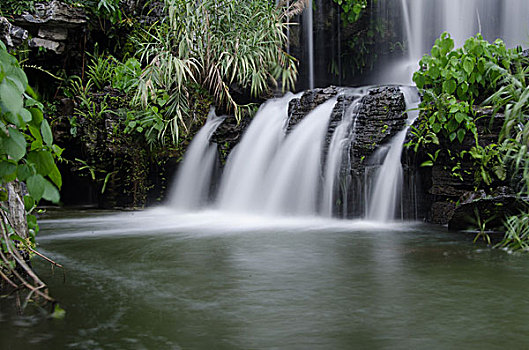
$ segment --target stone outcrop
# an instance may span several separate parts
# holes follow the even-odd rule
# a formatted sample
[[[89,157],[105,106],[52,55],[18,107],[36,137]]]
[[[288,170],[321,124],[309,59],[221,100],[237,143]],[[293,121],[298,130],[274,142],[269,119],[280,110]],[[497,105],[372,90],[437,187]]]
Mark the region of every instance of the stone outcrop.
[[[11,24],[6,17],[0,17],[0,41],[4,42],[6,46],[10,49],[14,48],[22,44],[26,40],[27,40],[29,35],[27,30],[17,26]]]
[[[4,35],[0,36],[1,40],[7,43],[8,46],[15,47],[28,38],[28,33],[31,34],[28,44],[30,48],[42,48],[47,50],[56,54],[62,54],[66,48],[70,32],[78,30],[85,27],[88,23],[88,19],[83,9],[55,0],[48,3],[40,3],[36,4],[34,13],[25,13],[14,18],[14,22],[17,26],[22,27],[25,32],[17,31],[14,37],[19,40],[10,40],[14,44],[9,44],[8,38],[4,39]],[[2,28],[2,21],[0,18],[0,28]]]
[[[455,209],[448,223],[448,228],[452,230],[479,229],[503,231],[503,222],[507,217],[517,215],[521,212],[527,212],[529,206],[527,202],[512,194],[503,194],[495,195],[487,196],[459,204]]]
[[[250,123],[251,120],[248,118],[244,118],[238,123],[234,117],[227,117],[214,132],[211,138],[211,141],[217,143],[219,151],[220,159],[221,163],[225,164],[227,158],[230,153],[240,140],[244,132]]]
[[[338,98],[330,119],[324,152],[327,150],[334,131],[341,121],[346,113],[356,113],[355,134],[351,149],[352,168],[359,173],[364,166],[360,164],[369,158],[377,147],[387,142],[399,131],[404,127],[406,120],[404,96],[398,87],[388,86],[369,89],[366,94],[362,94],[356,89],[337,88],[332,86],[324,89],[315,89],[306,91],[300,98],[291,100],[289,107],[289,119],[287,133],[304,117],[316,107],[334,97]],[[356,108],[355,112],[350,108]],[[352,105],[357,102],[356,106]]]

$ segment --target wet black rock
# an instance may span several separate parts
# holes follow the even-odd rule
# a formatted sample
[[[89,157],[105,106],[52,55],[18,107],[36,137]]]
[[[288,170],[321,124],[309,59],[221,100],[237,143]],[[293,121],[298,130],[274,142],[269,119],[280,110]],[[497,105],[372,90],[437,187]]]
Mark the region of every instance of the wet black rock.
[[[475,230],[503,230],[503,223],[506,218],[510,216],[517,215],[522,211],[527,211],[529,208],[529,203],[513,195],[500,195],[496,196],[489,196],[462,203],[455,208],[452,216],[448,223],[449,230],[464,230],[468,229]]]
[[[244,132],[250,123],[251,119],[249,118],[244,118],[239,122],[232,116],[228,116],[219,126],[212,135],[211,140],[212,142],[217,143],[222,164],[225,164],[227,158],[230,153],[240,140]]]
[[[335,96],[339,93],[339,89],[335,86],[331,86],[326,88],[319,88],[305,91],[300,98],[296,98],[290,101],[288,111],[289,118],[287,126],[287,133],[289,133],[293,128],[296,125],[308,114],[317,107]]]

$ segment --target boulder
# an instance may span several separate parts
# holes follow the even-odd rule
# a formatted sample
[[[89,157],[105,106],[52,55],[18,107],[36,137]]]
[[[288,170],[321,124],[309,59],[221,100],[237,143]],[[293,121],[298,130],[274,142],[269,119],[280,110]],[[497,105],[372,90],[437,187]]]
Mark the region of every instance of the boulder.
[[[43,25],[66,28],[74,28],[86,25],[88,20],[87,16],[82,8],[72,6],[60,1],[54,0],[48,3],[39,3],[35,5],[35,13],[25,13],[20,16],[15,18],[15,23],[16,23],[22,26],[26,26],[31,25],[39,27]]]
[[[32,48],[41,48],[52,51],[53,52],[57,54],[61,54],[64,52],[65,46],[63,43],[58,42],[46,39],[38,38],[32,38],[28,43],[29,47]]]
[[[0,16],[0,41],[4,42],[5,45],[9,48],[14,48],[22,44],[29,36],[28,31],[22,28],[13,25],[9,22],[7,18]]]
[[[475,229],[479,230],[483,229],[488,230],[503,230],[503,223],[506,218],[510,216],[517,215],[522,211],[527,211],[529,208],[529,203],[521,199],[514,195],[494,195],[483,197],[478,193],[478,198],[474,200],[469,200],[461,203],[455,208],[452,216],[448,223],[449,230],[458,230]]]

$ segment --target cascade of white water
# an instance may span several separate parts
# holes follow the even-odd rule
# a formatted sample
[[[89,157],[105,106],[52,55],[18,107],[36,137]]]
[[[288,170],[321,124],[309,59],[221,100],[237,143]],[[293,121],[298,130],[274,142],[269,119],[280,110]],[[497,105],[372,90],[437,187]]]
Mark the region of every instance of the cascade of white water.
[[[321,160],[323,143],[327,131],[327,127],[336,99],[332,99],[319,106],[308,114],[293,130],[287,137],[270,165],[270,169],[267,175],[267,180],[264,184],[265,188],[268,193],[265,200],[264,210],[273,214],[308,215],[313,215],[317,214],[320,185]]]
[[[401,90],[404,94],[408,116],[408,126],[398,133],[389,143],[387,154],[383,163],[377,172],[371,197],[368,201],[367,219],[386,222],[395,219],[395,211],[398,206],[402,185],[403,171],[401,161],[401,157],[404,141],[409,127],[415,120],[418,116],[418,112],[417,108],[420,101],[419,96],[415,88],[409,87],[401,87]]]
[[[326,160],[326,164],[324,176],[323,193],[322,198],[321,213],[326,216],[331,217],[333,216],[333,212],[337,188],[336,184],[339,179],[343,158],[343,154],[345,150],[346,144],[351,142],[351,136],[354,132],[353,120],[356,116],[355,112],[350,113],[349,111],[344,114],[343,121],[336,127],[331,140]]]
[[[529,47],[529,1],[523,0],[502,0],[503,6],[503,15],[501,19],[502,26],[501,29],[501,37],[505,40],[507,47],[512,47],[518,45],[525,47]]]
[[[342,189],[339,181],[344,180],[341,173],[345,161],[350,169],[350,160],[348,152],[355,139],[355,134],[358,112],[361,105],[361,97],[367,93],[366,88],[356,88],[352,93],[355,99],[343,114],[342,120],[335,130],[331,139],[326,157],[324,173],[321,207],[320,211],[322,215],[330,217],[334,214],[335,203],[337,199],[338,191]],[[344,216],[347,210],[347,192],[348,188],[345,188],[342,194],[345,198],[342,204]]]
[[[210,112],[206,123],[193,139],[186,153],[183,161],[178,172],[174,188],[170,194],[169,205],[174,208],[181,210],[195,210],[205,205],[208,200],[212,177],[217,158],[216,159],[217,147],[209,142],[211,136],[224,119],[224,116],[219,117],[215,115],[214,108]]]
[[[288,106],[291,99],[299,96],[290,93],[281,98],[269,100],[260,108],[235,150],[229,156],[222,179],[217,202],[219,208],[237,211],[252,211],[260,208],[265,194],[268,190],[263,187],[267,170],[280,145],[284,138],[284,124],[288,116]]]

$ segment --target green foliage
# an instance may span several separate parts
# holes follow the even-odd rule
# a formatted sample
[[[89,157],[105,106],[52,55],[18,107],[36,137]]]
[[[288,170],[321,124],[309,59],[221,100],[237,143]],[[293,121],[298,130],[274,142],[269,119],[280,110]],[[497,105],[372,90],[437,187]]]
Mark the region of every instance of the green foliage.
[[[43,117],[42,104],[31,97],[32,91],[29,87],[26,75],[19,66],[15,58],[7,53],[5,45],[0,42],[0,141],[1,185],[14,180],[24,181],[33,200],[38,201],[42,198],[57,203],[59,199],[59,190],[62,184],[61,176],[54,160],[61,155],[62,149],[53,144],[53,137],[48,121]]]
[[[28,84],[27,77],[15,57],[9,54],[4,44],[0,41],[0,200],[0,263],[1,279],[15,289],[26,288],[31,291],[21,309],[23,309],[33,294],[43,298],[48,301],[52,301],[44,289],[45,286],[31,270],[30,266],[26,263],[27,257],[35,253],[35,235],[38,231],[37,218],[30,214],[40,199],[45,199],[55,203],[60,202],[59,190],[62,185],[62,179],[54,159],[61,156],[62,149],[53,144],[53,136],[49,123],[44,117],[42,104],[36,100],[36,96]],[[16,210],[16,198],[8,198],[8,188],[15,192],[20,183],[25,183],[28,193],[23,199],[24,209],[27,213],[26,217],[28,232],[23,232],[9,210]],[[26,282],[23,271],[31,278],[32,282]],[[16,279],[11,280],[14,274]]]
[[[419,144],[427,139],[427,135],[432,135],[437,139],[455,142],[463,143],[466,135],[471,135],[475,145],[460,154],[461,159],[466,154],[473,158],[476,168],[476,186],[483,182],[488,186],[496,179],[503,181],[506,177],[505,165],[498,145],[489,145],[483,148],[479,143],[479,137],[476,124],[477,120],[475,105],[488,102],[487,98],[496,92],[505,83],[499,78],[515,69],[521,58],[518,50],[507,50],[500,39],[491,44],[484,40],[481,35],[469,38],[462,48],[454,49],[454,43],[448,33],[443,33],[440,38],[436,40],[430,55],[425,55],[420,62],[421,69],[414,73],[413,79],[423,95],[423,99],[420,106],[422,110],[422,118],[416,133],[416,150]]]
[[[341,15],[342,19],[345,23],[353,23],[357,21],[361,17],[364,10],[368,6],[367,0],[332,0],[336,3],[340,5],[343,11]]]
[[[417,86],[423,94],[423,100],[420,107],[424,109],[428,117],[427,122],[421,124],[421,132],[431,131],[439,137],[453,141],[458,140],[461,144],[465,136],[469,132],[477,139],[477,129],[475,123],[475,114],[472,106],[481,102],[493,92],[496,86],[494,77],[486,74],[486,66],[488,62],[500,62],[509,66],[511,52],[507,50],[502,42],[498,40],[493,44],[488,43],[479,35],[468,39],[463,48],[454,49],[454,43],[449,34],[445,32],[436,41],[431,51],[431,55],[425,55],[420,62],[421,69],[414,73],[413,79]]]
[[[146,108],[150,105],[156,105],[163,117],[164,127],[159,132],[159,139],[163,141],[168,131],[175,144],[183,128],[184,134],[189,131],[189,120],[192,116],[190,109],[190,86],[197,84],[206,89],[218,107],[232,110],[238,120],[251,110],[252,106],[238,104],[232,94],[232,86],[249,92],[252,96],[257,97],[268,94],[280,81],[283,90],[293,88],[297,74],[295,59],[282,50],[288,40],[285,34],[286,25],[283,20],[292,12],[294,4],[288,8],[275,8],[270,1],[261,0],[248,2],[243,2],[232,0],[206,0],[198,2],[166,0],[167,18],[156,24],[138,40],[142,62],[147,64],[140,79],[134,101]]]
[[[508,249],[514,251],[521,250],[525,251],[529,251],[529,213],[522,213],[517,216],[512,216],[507,219],[504,224],[506,231],[505,238],[495,247]]]
[[[35,0],[2,0],[2,4],[0,6],[0,13],[4,15],[8,15],[10,14],[15,15],[19,15],[26,11],[34,11]]]

